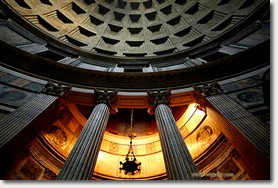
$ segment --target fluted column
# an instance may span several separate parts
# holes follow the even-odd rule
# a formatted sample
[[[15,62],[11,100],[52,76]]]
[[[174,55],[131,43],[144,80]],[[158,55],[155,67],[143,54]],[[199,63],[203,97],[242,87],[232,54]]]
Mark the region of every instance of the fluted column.
[[[206,110],[208,116],[212,119],[221,131],[229,140],[233,145],[240,155],[244,160],[244,168],[252,179],[259,179],[266,180],[270,178],[270,130],[268,126],[258,118],[253,115],[240,105],[224,94],[222,92],[220,85],[216,83],[208,84],[201,87],[194,87],[195,92],[194,95],[195,100],[202,108]]]
[[[170,109],[169,104],[170,90],[161,93],[159,90],[157,93],[147,92],[150,98],[151,103],[153,108],[149,111],[150,113],[154,112],[157,124],[164,160],[169,181],[170,180],[196,180],[201,179],[197,168],[186,145],[182,136],[177,126],[174,118]]]
[[[113,106],[117,92],[113,92],[109,93],[107,91],[103,92],[95,91],[95,94],[97,102],[80,135],[58,175],[57,180],[90,180],[93,174],[95,165],[97,160],[99,151],[104,134],[107,124],[111,110],[114,110]]]
[[[245,159],[246,163],[246,169],[253,180],[254,179],[270,179],[270,131],[267,125],[259,119],[247,111],[223,93],[218,95],[210,96],[206,97],[209,103],[207,106],[208,114],[222,125],[219,128],[231,142],[239,153]]]
[[[5,174],[8,169],[10,164],[13,159],[18,153],[23,148],[30,142],[31,142],[40,131],[54,118],[54,114],[58,111],[58,97],[44,94],[38,94],[38,95],[20,107],[4,118],[0,119],[0,153],[1,171],[0,175],[1,177]]]

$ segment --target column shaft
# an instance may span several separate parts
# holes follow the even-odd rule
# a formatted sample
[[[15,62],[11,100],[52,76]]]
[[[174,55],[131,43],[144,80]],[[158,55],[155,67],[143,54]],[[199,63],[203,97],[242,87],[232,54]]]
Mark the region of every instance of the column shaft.
[[[58,97],[42,94],[38,94],[38,95],[25,104],[21,106],[13,112],[4,118],[0,119],[0,153],[1,169],[0,177],[4,176],[16,155],[28,144],[33,140],[40,131],[54,119],[56,112],[58,112]]]
[[[164,104],[158,104],[155,110],[155,116],[157,123],[163,154],[166,167],[167,173],[169,180],[195,180],[200,179],[199,173],[195,164],[186,145],[182,136],[177,126],[174,118],[171,111],[170,107]]]
[[[106,127],[110,113],[108,105],[103,103],[98,103],[94,108],[76,143],[73,148],[68,157],[66,161],[58,175],[57,180],[90,180],[93,174],[95,165],[97,160],[99,151]]]
[[[206,97],[209,102],[207,111],[208,115],[218,122],[219,128],[225,135],[233,144],[236,149],[245,160],[247,165],[247,170],[252,179],[269,179],[270,177],[270,131],[267,125],[259,119],[250,113],[227,96],[223,94],[217,95]]]

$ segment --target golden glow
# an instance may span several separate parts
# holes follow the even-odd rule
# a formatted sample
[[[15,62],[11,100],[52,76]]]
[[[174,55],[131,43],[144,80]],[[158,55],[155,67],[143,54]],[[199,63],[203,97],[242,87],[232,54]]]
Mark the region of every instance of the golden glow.
[[[186,111],[177,122],[177,126],[178,126],[190,152],[193,158],[196,158],[200,155],[213,143],[220,133],[211,123],[208,116],[206,116],[205,112],[196,108],[196,104],[190,104]],[[128,178],[147,178],[152,176],[156,176],[160,174],[166,173],[166,170],[164,164],[163,156],[158,133],[148,136],[137,137],[133,140],[133,144],[134,152],[138,160],[138,161],[142,162],[142,170],[141,174],[133,177],[125,177]],[[126,154],[128,150],[129,142],[129,138],[105,132],[104,138],[101,147],[101,152],[105,153],[109,158],[99,158],[97,163],[98,167],[96,173],[103,173],[106,168],[110,168],[107,164],[111,163],[111,161],[115,162],[118,165],[120,161],[124,160]],[[112,174],[110,171],[110,176],[121,178],[125,178],[123,173],[121,174],[114,170]],[[209,126],[209,132],[207,130]]]
[[[145,156],[138,156],[136,155],[137,160],[141,162],[142,163],[141,168],[141,173],[133,176],[126,175],[122,172],[119,171],[120,166],[119,162],[125,160],[125,155],[116,155],[109,153],[101,151],[100,151],[94,172],[98,174],[99,174],[116,178],[125,178],[130,179],[143,178],[147,178],[160,175],[166,173],[162,152],[157,152],[159,153],[152,154]]]
[[[142,163],[142,170],[140,174],[132,177],[128,177],[119,171],[119,162],[124,160],[129,147],[129,137],[117,135],[105,131],[94,173],[116,179],[129,178],[141,178],[148,179],[148,178],[160,176],[166,173],[160,141],[158,133],[147,136],[141,136],[133,139],[133,147],[137,160]],[[196,104],[190,104],[182,116],[176,122],[178,127],[193,158],[194,159],[201,155],[216,139],[220,133],[215,127],[216,122],[210,119],[202,110],[196,109]],[[69,123],[65,129],[62,122],[56,122],[67,135],[68,140],[66,145],[57,145],[53,139],[53,135],[48,133],[47,131],[43,132],[44,136],[53,147],[63,155],[67,157],[77,139],[70,131],[75,129],[77,123],[83,124],[86,122],[86,118],[79,112],[75,105],[70,105],[69,109],[73,116],[72,120]]]
[[[186,138],[190,133],[196,129],[196,128],[200,123],[205,116],[205,114],[203,111],[196,109],[195,104],[190,104],[187,110],[186,111],[176,123],[180,130],[183,137]]]

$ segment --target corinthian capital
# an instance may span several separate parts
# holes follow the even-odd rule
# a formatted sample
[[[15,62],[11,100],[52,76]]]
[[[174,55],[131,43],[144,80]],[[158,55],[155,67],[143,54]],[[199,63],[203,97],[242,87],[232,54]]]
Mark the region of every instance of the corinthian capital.
[[[149,103],[149,107],[150,105],[148,112],[151,114],[153,114],[154,110],[155,109],[157,105],[162,104],[164,104],[169,105],[170,103],[170,98],[171,92],[169,88],[168,90],[167,90],[163,92],[162,92],[159,90],[156,92],[147,91],[148,96],[150,97],[148,99]]]
[[[55,96],[59,96],[63,95],[66,91],[70,91],[71,89],[71,87],[69,86],[63,86],[60,84],[54,84],[53,82],[49,81],[48,82],[45,86],[45,87],[41,92],[46,94]]]
[[[215,81],[211,83],[206,83],[201,87],[193,86],[193,88],[195,91],[196,92],[202,93],[205,96],[210,96],[219,94],[223,93],[223,91],[221,87],[218,82],[215,82]]]
[[[118,91],[109,92],[106,90],[104,90],[104,92],[98,90],[94,90],[95,96],[95,98],[96,104],[103,103],[109,106],[111,111],[112,114],[113,112],[113,114],[117,112],[116,104],[117,100],[117,95]]]

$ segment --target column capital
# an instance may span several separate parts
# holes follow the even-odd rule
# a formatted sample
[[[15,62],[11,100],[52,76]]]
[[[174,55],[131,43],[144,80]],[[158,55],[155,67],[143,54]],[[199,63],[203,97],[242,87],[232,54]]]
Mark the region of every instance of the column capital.
[[[94,89],[95,97],[96,104],[103,103],[109,106],[111,113],[114,114],[118,112],[116,111],[118,111],[116,107],[117,99],[117,95],[118,91],[115,91],[109,92],[106,90],[105,89],[102,93],[102,91]]]
[[[196,104],[196,108],[205,112],[206,112],[206,101],[204,95],[203,96],[201,89],[203,88],[199,87],[193,86],[194,91],[193,96],[194,101]]]
[[[198,92],[202,93],[205,97],[219,94],[223,93],[223,91],[218,82],[214,81],[215,82],[208,83],[204,83],[203,86],[196,87],[198,86],[193,86],[193,89],[197,92]]]
[[[58,97],[64,94],[64,92],[72,90],[71,89],[71,87],[69,86],[63,86],[60,84],[54,84],[53,82],[49,81],[48,81],[44,88],[41,92],[42,93],[54,96],[58,96]]]
[[[165,104],[169,106],[170,104],[170,97],[171,93],[170,89],[166,89],[168,90],[162,92],[159,90],[156,92],[147,91],[146,93],[148,94],[149,98],[148,97],[149,106],[148,113],[153,114],[156,107],[160,104]]]
[[[196,104],[196,108],[205,112],[206,112],[206,102],[205,97],[211,96],[223,93],[223,91],[218,83],[219,82],[213,81],[215,82],[208,83],[204,83],[203,86],[193,86],[194,92],[193,98],[194,98]]]

